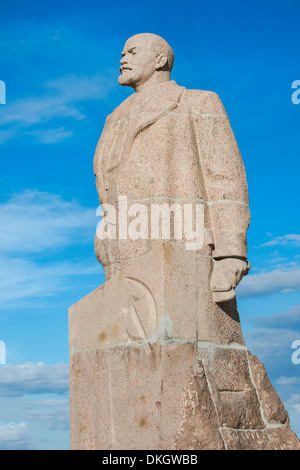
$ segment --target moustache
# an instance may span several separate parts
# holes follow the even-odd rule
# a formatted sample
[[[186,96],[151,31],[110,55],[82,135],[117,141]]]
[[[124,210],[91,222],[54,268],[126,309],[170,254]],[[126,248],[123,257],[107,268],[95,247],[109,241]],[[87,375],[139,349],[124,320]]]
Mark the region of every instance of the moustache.
[[[119,72],[121,73],[125,70],[132,70],[132,68],[128,66],[122,66],[119,68]]]

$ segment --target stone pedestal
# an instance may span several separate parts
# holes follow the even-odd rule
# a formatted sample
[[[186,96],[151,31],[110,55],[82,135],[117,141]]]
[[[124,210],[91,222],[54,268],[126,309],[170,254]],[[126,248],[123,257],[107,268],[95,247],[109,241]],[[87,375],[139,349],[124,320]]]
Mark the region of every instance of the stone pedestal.
[[[300,449],[299,440],[289,427],[288,415],[267,376],[264,366],[248,350],[244,342],[235,300],[218,305],[213,302],[208,283],[213,261],[209,255],[186,251],[184,245],[168,243],[161,245],[136,260],[128,261],[106,283],[72,306],[69,311],[71,449],[171,450],[224,449]]]

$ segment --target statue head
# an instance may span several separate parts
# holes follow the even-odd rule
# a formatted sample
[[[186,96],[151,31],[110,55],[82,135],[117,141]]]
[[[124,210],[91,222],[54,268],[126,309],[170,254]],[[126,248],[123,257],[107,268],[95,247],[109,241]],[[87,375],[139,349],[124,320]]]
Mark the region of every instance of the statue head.
[[[149,33],[144,33],[131,36],[126,42],[122,54],[121,65],[120,69],[121,74],[118,79],[119,84],[125,86],[129,86],[138,91],[157,83],[170,80],[170,73],[172,69],[174,60],[174,55],[172,50],[168,43],[161,37],[157,35]]]

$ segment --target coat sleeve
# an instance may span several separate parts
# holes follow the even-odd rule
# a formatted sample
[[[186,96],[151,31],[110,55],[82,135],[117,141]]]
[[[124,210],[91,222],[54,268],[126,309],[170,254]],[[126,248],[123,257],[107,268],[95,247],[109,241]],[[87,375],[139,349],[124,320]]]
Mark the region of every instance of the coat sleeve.
[[[102,133],[100,137],[95,151],[93,163],[93,168],[94,174],[96,178],[96,186],[99,198],[100,205],[106,203],[105,178],[104,170],[103,165],[103,155],[105,148],[109,135],[109,126],[111,114],[106,119],[104,127]]]
[[[213,236],[213,257],[217,259],[228,257],[239,257],[247,259],[247,231],[250,221],[248,192],[246,176],[243,161],[226,112],[217,94],[210,92],[197,92],[193,98],[193,110],[191,114],[193,120],[195,135],[203,181],[205,189],[209,223]]]

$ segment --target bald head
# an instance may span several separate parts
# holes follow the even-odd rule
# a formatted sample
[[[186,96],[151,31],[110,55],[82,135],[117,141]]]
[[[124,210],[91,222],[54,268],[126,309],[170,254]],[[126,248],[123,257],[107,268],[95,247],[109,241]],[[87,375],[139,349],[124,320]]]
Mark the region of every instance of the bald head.
[[[131,37],[130,40],[137,40],[142,42],[146,45],[147,44],[154,53],[158,56],[161,54],[165,55],[167,59],[166,68],[170,73],[172,69],[174,61],[174,55],[172,50],[170,46],[165,39],[155,34],[149,33],[141,33]]]
[[[149,33],[143,33],[132,36],[126,42],[122,54],[121,65],[120,70],[121,74],[118,80],[119,84],[132,87],[137,91],[141,91],[144,89],[161,82],[170,80],[170,73],[172,69],[174,60],[174,55],[172,50],[168,43],[161,37],[157,35]]]

